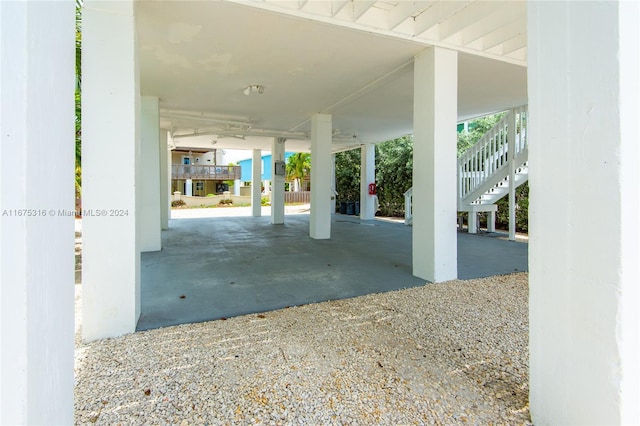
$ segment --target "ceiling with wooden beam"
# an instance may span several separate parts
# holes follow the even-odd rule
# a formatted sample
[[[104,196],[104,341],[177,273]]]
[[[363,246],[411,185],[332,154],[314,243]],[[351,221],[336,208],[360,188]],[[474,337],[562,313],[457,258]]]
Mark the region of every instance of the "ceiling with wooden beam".
[[[162,127],[171,130],[176,146],[248,149],[270,149],[272,137],[287,137],[287,150],[307,151],[309,147],[310,119],[314,113],[327,113],[333,116],[333,151],[366,143],[379,142],[411,133],[413,118],[413,57],[431,45],[459,51],[458,119],[462,120],[526,103],[526,4],[522,1],[503,2],[485,1],[271,1],[179,1],[139,0],[136,4],[141,93],[160,98]],[[263,94],[246,89],[253,85],[261,86]]]

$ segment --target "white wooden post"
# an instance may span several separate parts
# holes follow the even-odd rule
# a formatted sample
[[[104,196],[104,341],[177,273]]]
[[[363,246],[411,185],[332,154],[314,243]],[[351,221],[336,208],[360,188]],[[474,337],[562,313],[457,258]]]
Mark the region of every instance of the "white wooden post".
[[[251,197],[252,217],[261,217],[261,193],[262,179],[261,181],[262,166],[261,149],[253,149],[252,154],[252,170]]]
[[[285,138],[274,138],[272,144],[272,186],[273,184],[271,199],[271,224],[283,224],[285,217],[285,193],[284,189],[285,185],[285,175],[276,175],[276,171],[275,166],[276,162],[284,162],[285,146]]]
[[[527,10],[528,50],[529,136],[530,205],[529,216],[530,404],[533,423],[537,425],[560,424],[640,424],[640,318],[638,307],[640,300],[640,182],[639,115],[640,5],[636,2],[614,1],[600,2],[530,1]]]
[[[512,109],[509,111],[508,128],[508,153],[509,187],[508,199],[509,209],[509,240],[515,241],[516,231],[516,220],[515,179],[516,161],[515,163],[516,149],[516,111]]]
[[[332,119],[331,115],[323,114],[315,114],[312,118],[311,157],[311,201],[310,224],[310,236],[314,239],[329,239],[331,232],[331,223],[330,204],[331,189],[330,185],[332,129]]]
[[[92,213],[83,215],[83,339],[88,340],[116,336],[134,331],[140,314],[140,252],[136,219],[137,212],[136,173],[139,161],[140,139],[140,103],[135,20],[135,5],[133,0],[110,2],[88,0],[84,2],[83,21],[82,65],[83,69],[82,110],[83,209]]]
[[[140,245],[140,250],[144,252],[161,250],[161,231],[160,194],[161,190],[160,155],[159,102],[158,97],[143,96],[141,100],[141,127],[140,172],[138,176],[140,185],[137,197],[139,201],[138,216],[138,221]]]
[[[0,424],[72,424],[74,420],[73,394],[74,384],[74,253],[74,100],[74,2],[0,1],[0,130],[0,341]]]
[[[360,171],[361,175],[360,196],[360,218],[363,220],[373,220],[375,217],[374,201],[376,196],[369,194],[368,185],[371,183],[375,184],[375,144],[366,144],[361,147],[361,167]]]
[[[170,201],[171,175],[171,166],[169,160],[170,156],[170,152],[167,145],[168,135],[167,130],[161,130],[159,136],[160,170],[160,213],[161,229],[168,229],[168,222],[170,215],[170,210],[171,206]]]
[[[437,47],[430,47],[416,56],[414,64],[414,111],[413,212],[413,275],[434,282],[446,281],[457,278],[457,241],[456,218],[457,209],[456,176],[457,71],[457,52]]]

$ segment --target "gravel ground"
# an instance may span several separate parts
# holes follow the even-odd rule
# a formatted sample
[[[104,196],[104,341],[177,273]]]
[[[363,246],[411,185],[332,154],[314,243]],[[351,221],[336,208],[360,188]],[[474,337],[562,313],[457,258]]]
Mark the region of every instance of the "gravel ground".
[[[348,299],[308,305],[223,320],[164,328],[83,344],[77,338],[76,357],[75,416],[77,424],[305,424],[394,424],[530,424],[528,401],[528,296],[527,273],[464,281],[458,281]]]

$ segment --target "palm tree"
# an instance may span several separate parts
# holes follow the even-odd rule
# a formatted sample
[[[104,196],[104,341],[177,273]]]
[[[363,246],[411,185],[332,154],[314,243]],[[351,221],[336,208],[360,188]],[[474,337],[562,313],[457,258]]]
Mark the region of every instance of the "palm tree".
[[[288,158],[287,163],[286,170],[288,179],[295,181],[294,186],[296,191],[300,191],[301,184],[305,177],[309,175],[311,166],[310,157],[310,153],[297,153]]]

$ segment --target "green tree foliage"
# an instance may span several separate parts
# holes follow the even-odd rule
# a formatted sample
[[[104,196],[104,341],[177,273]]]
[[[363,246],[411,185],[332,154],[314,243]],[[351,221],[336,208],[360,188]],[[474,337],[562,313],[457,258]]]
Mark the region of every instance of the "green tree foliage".
[[[360,195],[360,179],[361,153],[360,148],[342,152],[336,154],[336,166],[335,168],[337,201],[359,201]]]
[[[298,180],[298,188],[300,188],[303,180],[310,174],[311,164],[310,153],[296,153],[288,158],[286,168],[287,178],[290,180]]]
[[[471,121],[468,123],[469,132],[462,132],[458,133],[457,148],[457,156],[460,157],[466,150],[472,146],[489,130],[499,121],[501,120],[505,113],[499,113],[479,118]]]
[[[377,190],[379,205],[379,214],[385,216],[404,216],[404,194],[412,185],[413,159],[413,137],[409,135],[376,145],[376,176]]]

